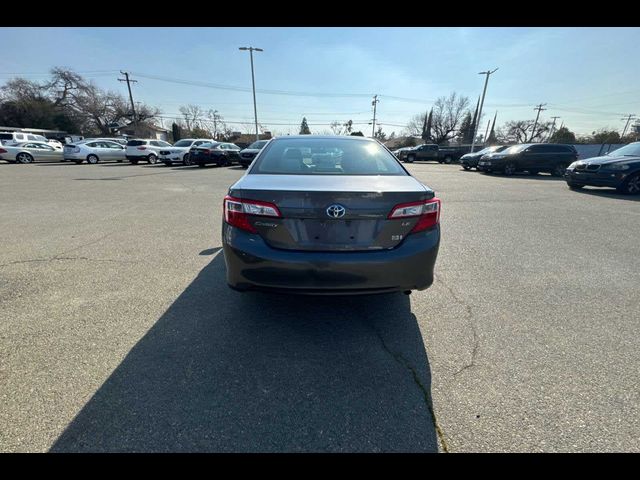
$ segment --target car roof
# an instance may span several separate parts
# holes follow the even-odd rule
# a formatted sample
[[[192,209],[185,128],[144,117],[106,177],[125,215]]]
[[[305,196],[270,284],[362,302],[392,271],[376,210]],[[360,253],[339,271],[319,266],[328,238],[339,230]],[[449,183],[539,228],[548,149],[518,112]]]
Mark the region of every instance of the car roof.
[[[358,136],[330,135],[286,135],[272,138],[272,140],[297,139],[341,139],[353,141],[364,141],[377,142],[377,140],[369,137]]]

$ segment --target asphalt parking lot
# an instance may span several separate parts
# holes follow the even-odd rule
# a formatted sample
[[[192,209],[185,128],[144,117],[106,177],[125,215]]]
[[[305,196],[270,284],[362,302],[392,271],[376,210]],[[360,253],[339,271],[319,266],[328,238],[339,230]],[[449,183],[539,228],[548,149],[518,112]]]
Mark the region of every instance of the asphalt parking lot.
[[[412,164],[407,167],[442,198],[442,240],[433,287],[423,292],[352,298],[308,297],[237,293],[226,288],[220,238],[221,205],[228,186],[245,172],[238,167],[206,169],[124,164],[73,165],[64,164],[0,165],[0,451],[323,451],[363,452],[390,451],[510,452],[567,451],[640,451],[640,200],[597,189],[571,192],[562,181],[545,175],[501,177],[462,171],[458,165]]]

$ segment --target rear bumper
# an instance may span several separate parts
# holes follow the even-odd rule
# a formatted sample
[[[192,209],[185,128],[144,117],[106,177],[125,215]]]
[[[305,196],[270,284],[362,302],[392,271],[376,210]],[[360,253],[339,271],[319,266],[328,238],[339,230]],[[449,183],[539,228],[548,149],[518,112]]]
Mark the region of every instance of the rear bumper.
[[[306,252],[275,249],[267,245],[259,235],[245,232],[223,222],[223,251],[227,273],[227,281],[230,287],[239,290],[262,290],[304,294],[367,294],[411,290],[424,290],[433,283],[433,274],[439,246],[440,236],[439,225],[430,230],[408,236],[399,247],[389,250],[358,252]]]
[[[610,187],[616,188],[622,184],[629,174],[621,173],[612,174],[610,171],[605,173],[595,172],[578,172],[574,170],[569,170],[567,169],[564,174],[564,179],[568,182],[583,185]]]

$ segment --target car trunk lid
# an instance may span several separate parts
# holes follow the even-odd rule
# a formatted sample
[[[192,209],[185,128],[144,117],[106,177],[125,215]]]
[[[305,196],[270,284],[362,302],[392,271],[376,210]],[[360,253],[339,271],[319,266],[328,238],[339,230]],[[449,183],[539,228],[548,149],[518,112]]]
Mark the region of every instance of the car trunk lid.
[[[362,251],[388,249],[396,247],[417,223],[417,218],[390,219],[386,218],[397,204],[433,199],[434,193],[411,176],[283,175],[254,175],[247,175],[231,188],[230,194],[236,198],[274,203],[282,213],[282,218],[251,217],[250,221],[266,243],[275,248],[290,250],[317,251]]]

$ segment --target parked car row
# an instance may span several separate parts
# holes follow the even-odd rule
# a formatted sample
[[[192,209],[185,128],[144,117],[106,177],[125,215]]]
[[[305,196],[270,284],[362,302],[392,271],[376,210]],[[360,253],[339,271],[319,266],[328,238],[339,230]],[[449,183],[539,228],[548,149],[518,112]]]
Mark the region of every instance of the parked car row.
[[[186,165],[197,165],[201,167],[211,164],[226,166],[236,163],[246,169],[268,140],[262,140],[254,143],[244,150],[232,143],[215,141],[211,139],[181,139],[173,145],[159,139],[133,139],[128,141],[114,138],[91,138],[68,144],[59,148],[45,141],[37,141],[21,142],[10,145],[3,145],[0,149],[0,159],[13,163],[30,163],[38,161],[72,161],[78,164],[84,163],[96,164],[102,161],[110,161],[123,162],[127,160],[134,165],[143,162],[154,164],[160,161],[169,166],[177,162]]]

